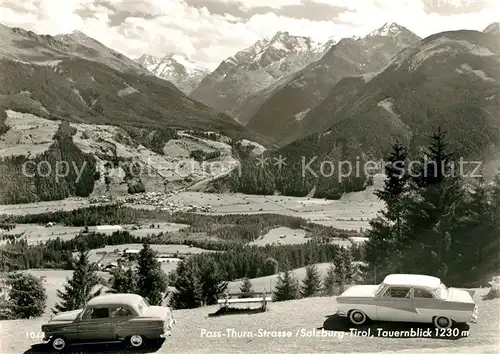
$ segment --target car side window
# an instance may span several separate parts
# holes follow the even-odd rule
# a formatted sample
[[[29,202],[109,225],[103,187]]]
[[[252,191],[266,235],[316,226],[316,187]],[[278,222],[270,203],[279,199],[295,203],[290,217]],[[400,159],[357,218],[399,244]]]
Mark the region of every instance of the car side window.
[[[384,297],[401,298],[409,298],[410,296],[410,288],[408,287],[389,287],[384,294]]]
[[[124,307],[119,307],[111,309],[111,317],[131,317],[134,315],[132,311],[128,308]]]
[[[414,291],[414,298],[434,298],[432,294],[428,291],[423,289],[415,288]]]
[[[93,308],[87,309],[83,316],[82,317],[84,320],[99,319],[109,318],[109,310],[106,306],[101,308]]]

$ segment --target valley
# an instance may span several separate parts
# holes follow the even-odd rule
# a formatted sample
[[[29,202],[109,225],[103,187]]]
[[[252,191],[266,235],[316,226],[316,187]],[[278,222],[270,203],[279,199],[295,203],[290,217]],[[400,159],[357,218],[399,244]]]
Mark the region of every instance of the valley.
[[[14,26],[0,25],[0,353],[44,353],[40,329],[62,300],[65,311],[82,307],[90,298],[112,292],[139,294],[155,305],[171,307],[178,323],[157,353],[367,353],[497,353],[500,295],[488,293],[491,278],[500,275],[500,23],[493,23],[481,30],[451,28],[430,33],[390,21],[353,33],[344,11],[321,23],[335,22],[338,33],[323,33],[322,40],[242,19],[249,12],[279,11],[280,5],[254,7],[234,2],[198,5],[182,1],[154,5],[156,13],[137,21],[148,9],[131,2],[123,12],[116,9],[124,4],[90,4],[80,12],[106,8],[106,15],[91,21],[122,22],[109,37],[93,38],[79,30],[50,35]],[[352,335],[352,325],[334,315],[338,297],[353,286],[379,283],[388,274],[431,274],[450,287],[473,289],[480,322],[468,324],[465,338],[367,337]],[[217,301],[228,292],[272,292],[266,312],[219,315]],[[182,5],[195,24],[190,29],[166,16]],[[365,329],[403,330],[420,326],[390,322],[361,325]],[[457,160],[479,163],[479,177],[455,170]],[[233,23],[212,33],[205,16],[218,10],[216,24]],[[262,331],[292,333],[286,338],[254,335]],[[94,346],[89,352],[121,352],[121,348]],[[305,3],[284,6],[292,13],[294,6],[330,6]],[[166,31],[152,35],[153,23]],[[414,290],[408,289],[413,313]],[[245,335],[230,337],[230,328]]]

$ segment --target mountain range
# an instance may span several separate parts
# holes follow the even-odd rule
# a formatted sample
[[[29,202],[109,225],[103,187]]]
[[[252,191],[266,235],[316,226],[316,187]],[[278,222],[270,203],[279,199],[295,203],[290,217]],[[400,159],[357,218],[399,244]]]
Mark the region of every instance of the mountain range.
[[[143,127],[159,127],[167,124],[173,127],[193,127],[246,133],[246,129],[228,115],[222,114],[188,97],[170,82],[156,77],[138,63],[80,32],[55,36],[39,35],[22,29],[3,26],[0,28],[2,49],[0,56],[2,66],[0,92],[1,97],[0,104],[7,107],[15,101],[24,100],[22,104],[27,109],[32,106],[41,107],[37,112],[44,111],[44,116],[61,117],[74,121],[90,123],[128,125]],[[30,94],[20,95],[23,91]]]
[[[272,193],[276,189],[285,194],[306,195],[314,188],[319,196],[336,197],[344,191],[363,189],[366,183],[364,176],[342,183],[312,176],[301,177],[299,158],[304,156],[333,159],[378,159],[383,157],[396,139],[403,140],[413,153],[421,149],[429,135],[441,126],[447,131],[454,152],[465,159],[498,160],[500,148],[500,25],[495,23],[480,31],[461,30],[438,33],[422,39],[404,27],[394,23],[388,23],[365,36],[318,43],[306,37],[293,36],[285,31],[264,39],[226,59],[212,73],[182,56],[169,54],[159,58],[149,55],[132,60],[80,32],[52,36],[40,35],[19,28],[1,27],[0,78],[0,150],[4,175],[4,192],[0,191],[0,200],[37,201],[47,189],[66,188],[55,193],[58,197],[76,194],[87,195],[93,191],[89,184],[101,183],[97,191],[102,191],[104,182],[90,182],[77,193],[68,185],[47,187],[41,182],[11,185],[9,181],[22,181],[19,164],[26,158],[42,159],[57,156],[53,162],[69,151],[81,160],[89,159],[102,174],[106,171],[106,161],[114,161],[115,169],[127,171],[122,162],[137,159],[144,162],[152,156],[159,161],[196,161],[220,159],[233,165],[269,148],[268,156],[283,155],[291,158],[286,176],[269,171],[264,174],[247,169],[238,177],[240,187],[244,182],[246,192],[263,177],[263,184],[278,178],[282,187],[254,188]],[[129,191],[156,190],[168,179],[170,184],[184,188],[208,178],[201,168],[192,176],[175,177],[156,166],[154,180],[116,179],[115,186],[125,183]]]
[[[21,203],[60,199],[72,196],[102,195],[106,193],[123,194],[187,188],[224,173],[238,164],[237,156],[240,147],[248,155],[256,148],[257,153],[266,148],[253,141],[266,142],[232,118],[188,97],[169,81],[158,78],[138,63],[80,32],[75,32],[56,36],[42,35],[19,28],[0,26],[0,35],[0,146],[0,204]],[[80,177],[73,170],[61,179],[50,173],[46,179],[35,171],[32,178],[23,172],[26,161],[49,164],[51,171],[55,171],[60,161],[85,167]],[[134,177],[130,166],[133,162],[139,164],[144,175]],[[219,168],[213,173],[203,165],[204,161],[219,163]]]
[[[282,145],[292,142],[306,133],[299,129],[302,118],[316,105],[324,99],[334,85],[344,77],[355,75],[367,74],[381,70],[387,65],[391,58],[403,49],[415,44],[419,41],[419,37],[403,27],[393,23],[387,23],[379,29],[362,38],[344,38],[330,48],[321,58],[288,77],[270,90],[265,90],[254,97],[248,98],[254,101],[253,107],[242,105],[246,110],[246,112],[240,110],[241,114],[251,114],[247,127],[255,131],[265,134]]]
[[[277,32],[272,38],[264,38],[248,48],[240,51],[220,64],[215,71],[205,77],[193,91],[191,97],[212,107],[219,111],[231,115],[242,123],[246,123],[244,116],[239,116],[237,108],[250,95],[255,94],[273,84],[277,81],[296,72],[308,64],[318,59],[335,43],[332,39],[324,43],[317,43],[307,37],[294,36],[287,32]]]

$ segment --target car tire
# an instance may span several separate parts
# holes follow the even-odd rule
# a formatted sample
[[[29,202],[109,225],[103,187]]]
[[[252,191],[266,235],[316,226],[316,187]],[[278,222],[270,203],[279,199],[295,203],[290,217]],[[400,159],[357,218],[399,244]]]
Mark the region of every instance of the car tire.
[[[349,321],[353,324],[358,326],[361,325],[365,324],[368,320],[368,318],[366,314],[362,311],[358,310],[353,310],[349,312],[348,317]]]
[[[138,335],[132,335],[126,339],[126,345],[131,348],[133,348],[135,349],[144,347],[146,342],[146,338],[144,336]]]
[[[68,344],[65,338],[63,337],[55,337],[50,340],[49,344],[53,350],[54,350],[57,352],[63,352],[68,346]]]
[[[453,322],[450,318],[442,316],[435,316],[433,319],[433,324],[436,328],[443,329],[451,328],[453,326]]]

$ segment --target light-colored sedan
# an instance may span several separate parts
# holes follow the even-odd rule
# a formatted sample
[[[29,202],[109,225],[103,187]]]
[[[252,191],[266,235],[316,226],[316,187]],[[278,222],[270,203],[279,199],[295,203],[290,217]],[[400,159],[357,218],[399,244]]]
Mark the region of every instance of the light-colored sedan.
[[[175,322],[172,311],[168,307],[150,306],[141,296],[133,294],[106,294],[91,299],[83,309],[59,313],[55,316],[41,328],[45,335],[44,339],[50,344],[53,350],[58,351],[66,350],[69,345],[76,344],[111,342],[123,342],[130,347],[139,348],[145,345],[146,341],[157,340],[170,335],[172,326]]]
[[[439,278],[431,276],[414,274],[392,274],[387,276],[380,285],[359,285],[350,287],[337,298],[337,314],[348,318],[353,325],[361,325],[369,320],[380,321],[431,323],[442,329],[449,328],[458,323],[477,322],[478,307],[473,300],[471,293],[462,289],[446,287]]]

